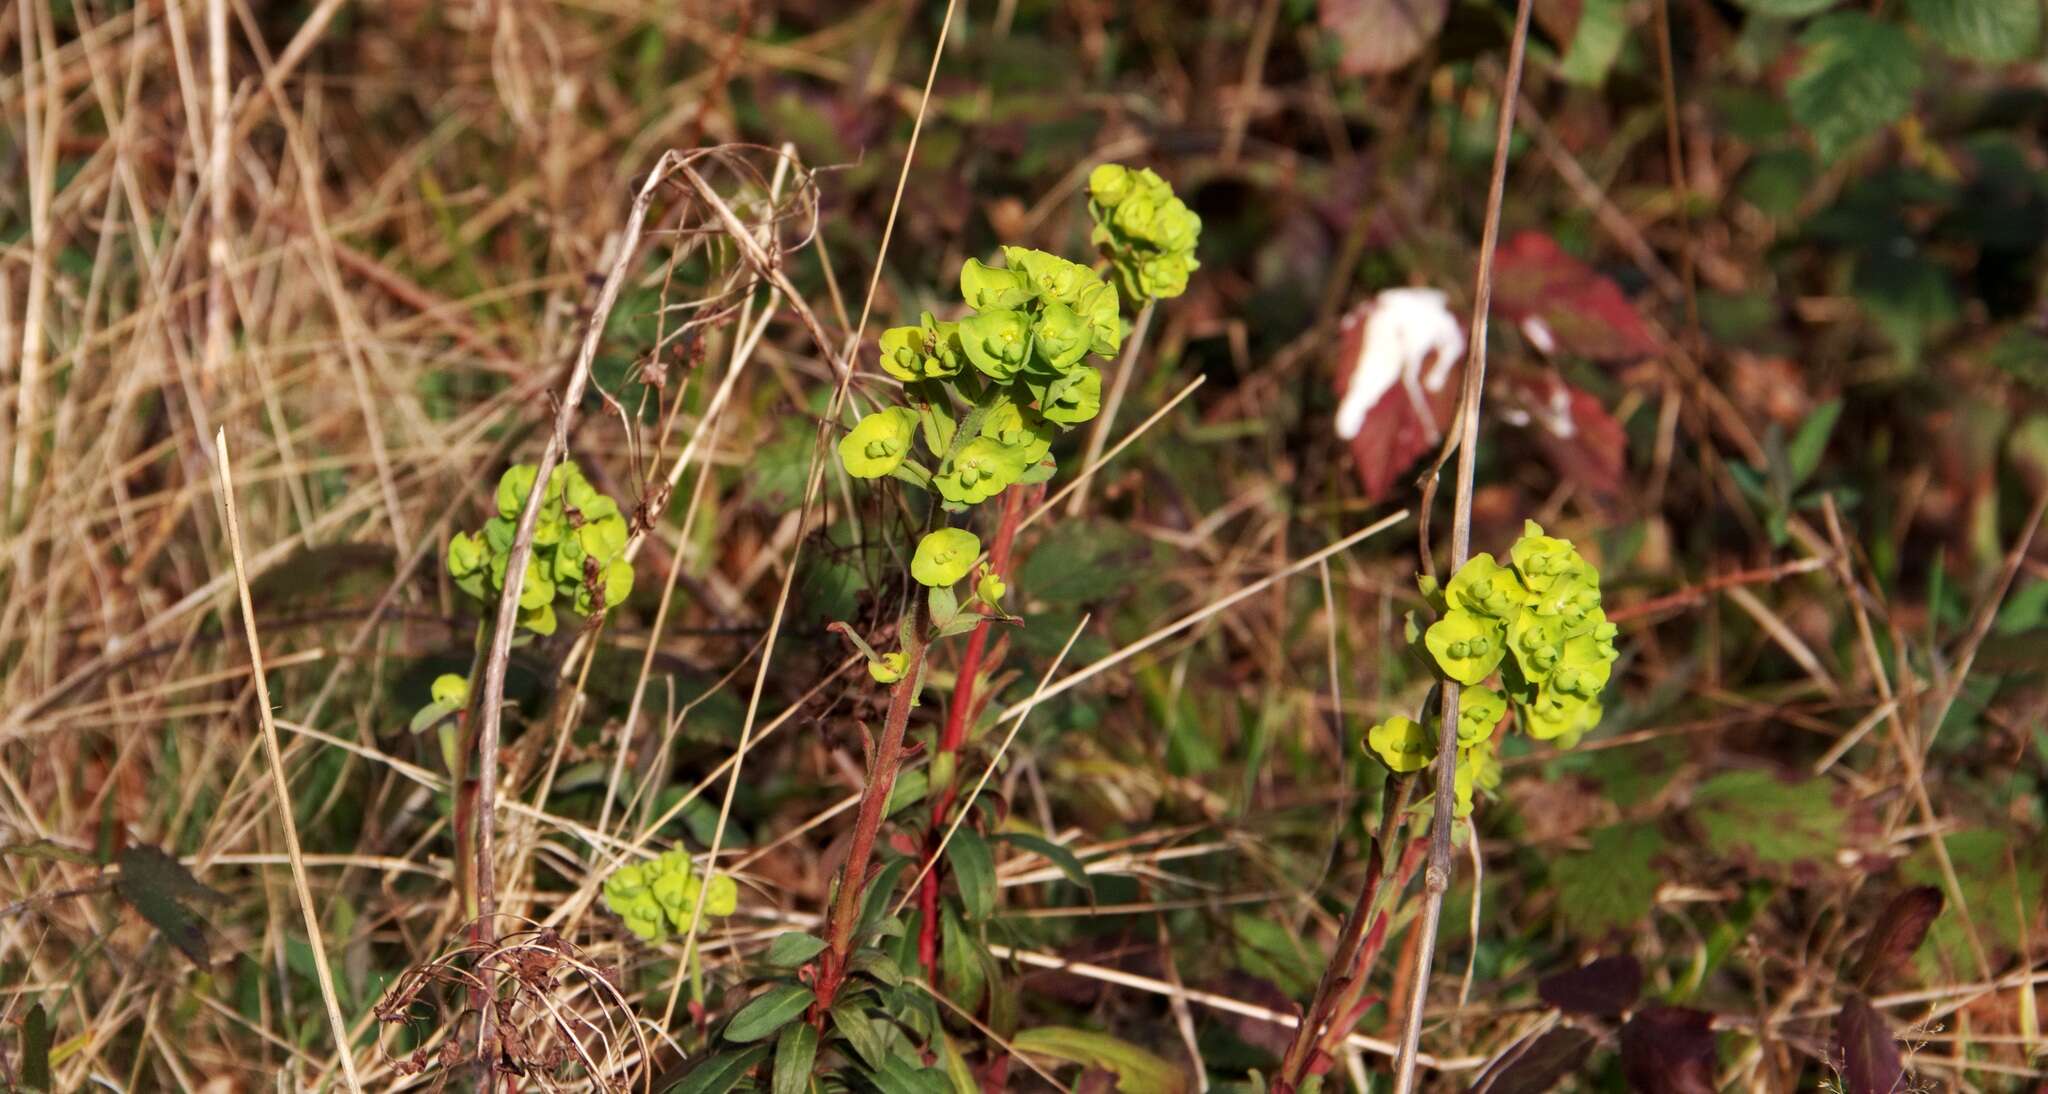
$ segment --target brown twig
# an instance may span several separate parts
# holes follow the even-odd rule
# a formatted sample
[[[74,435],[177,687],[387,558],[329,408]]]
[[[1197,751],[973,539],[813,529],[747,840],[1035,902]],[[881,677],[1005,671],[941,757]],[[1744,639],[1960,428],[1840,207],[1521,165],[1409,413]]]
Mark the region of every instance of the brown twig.
[[[1459,464],[1451,540],[1450,571],[1455,574],[1469,556],[1479,414],[1485,371],[1488,315],[1508,160],[1532,10],[1534,0],[1520,0],[1500,101],[1495,153],[1478,264],[1461,405]],[[1451,851],[1460,687],[1454,680],[1443,684],[1443,705],[1436,770],[1436,795],[1420,935],[1420,954],[1403,1032],[1395,1088],[1396,1094],[1406,1094],[1414,1089],[1417,1049],[1438,925],[1452,867]]]
[[[516,527],[483,667],[483,681],[470,716],[477,722],[477,792],[474,847],[477,941],[487,944],[493,939],[496,904],[494,869],[494,815],[502,722],[502,699],[523,582],[549,478],[562,456],[612,310],[637,252],[648,211],[664,180],[676,169],[689,170],[685,157],[671,150],[663,155],[641,186],[587,325],[584,338],[560,400],[554,426],[537,461],[535,476]],[[479,1025],[479,1043],[488,1043],[491,1034],[488,1011]]]

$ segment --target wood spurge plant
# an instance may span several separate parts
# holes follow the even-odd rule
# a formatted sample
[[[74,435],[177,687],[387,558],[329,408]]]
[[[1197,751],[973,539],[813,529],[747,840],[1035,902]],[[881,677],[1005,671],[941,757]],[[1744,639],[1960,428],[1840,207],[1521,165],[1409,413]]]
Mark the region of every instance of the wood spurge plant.
[[[644,1094],[1883,1094],[2048,1088],[2048,540],[2048,0],[1423,0],[441,3],[16,0],[1,20],[0,332],[0,1094],[106,1089]]]

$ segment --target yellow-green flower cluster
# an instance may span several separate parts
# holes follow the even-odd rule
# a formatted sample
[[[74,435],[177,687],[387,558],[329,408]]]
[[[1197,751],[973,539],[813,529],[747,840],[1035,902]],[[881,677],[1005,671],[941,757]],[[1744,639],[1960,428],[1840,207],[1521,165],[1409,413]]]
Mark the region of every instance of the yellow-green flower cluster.
[[[1048,449],[1057,433],[1094,418],[1101,404],[1101,374],[1084,362],[1091,356],[1112,357],[1122,344],[1123,330],[1117,289],[1089,268],[1044,251],[1005,246],[1003,267],[968,259],[960,273],[961,292],[971,314],[957,321],[939,321],[926,312],[918,325],[892,328],[881,335],[881,368],[904,382],[911,405],[890,407],[865,416],[841,441],[838,452],[847,474],[860,478],[898,477],[939,494],[948,510],[957,511],[989,499],[1013,484],[1044,481],[1054,472]],[[951,585],[967,573],[980,549],[972,534],[946,528],[920,545],[913,575],[929,586]],[[919,460],[918,440],[922,440],[931,464]],[[967,405],[956,421],[955,396]]]
[[[533,547],[520,592],[518,623],[543,636],[557,629],[556,600],[567,600],[580,615],[594,616],[623,601],[633,588],[633,569],[625,557],[629,531],[616,501],[593,488],[573,461],[563,461],[550,474],[534,536]],[[498,512],[477,533],[456,533],[448,544],[447,566],[457,586],[477,599],[492,602],[502,592],[516,524],[537,476],[536,466],[522,463],[505,471],[495,493]]]
[[[1091,238],[1115,269],[1119,285],[1133,301],[1177,297],[1184,292],[1190,272],[1200,266],[1194,255],[1202,221],[1173,191],[1170,185],[1152,170],[1106,164],[1093,169],[1089,179],[1089,210],[1096,223]]]
[[[1472,558],[1444,589],[1445,613],[1425,634],[1425,643],[1443,674],[1463,684],[1476,685],[1499,669],[1507,697],[1514,701],[1522,728],[1535,738],[1569,747],[1600,720],[1600,699],[1618,655],[1614,645],[1616,629],[1604,614],[1598,573],[1567,540],[1546,535],[1535,522],[1527,522],[1524,535],[1510,548],[1511,566],[1501,566],[1485,553]]]
[[[1520,726],[1533,738],[1571,747],[1602,717],[1600,696],[1609,681],[1617,655],[1614,626],[1603,613],[1598,571],[1566,540],[1549,536],[1533,520],[1510,550],[1510,565],[1503,566],[1485,552],[1469,559],[1437,597],[1433,584],[1424,584],[1441,614],[1422,639],[1441,675],[1462,685],[1458,731],[1460,754],[1457,782],[1459,816],[1469,812],[1473,786],[1490,791],[1500,778],[1493,734],[1512,701]],[[1395,772],[1417,771],[1435,757],[1435,738],[1411,720],[1397,717],[1370,730],[1367,744]],[[1501,691],[1483,684],[1498,671]]]
[[[644,940],[657,941],[672,931],[687,932],[704,883],[695,872],[686,852],[671,849],[650,862],[622,866],[607,877],[601,890],[605,906],[624,921],[629,930]],[[705,916],[723,917],[732,915],[737,908],[738,889],[731,876],[712,876],[703,895]]]

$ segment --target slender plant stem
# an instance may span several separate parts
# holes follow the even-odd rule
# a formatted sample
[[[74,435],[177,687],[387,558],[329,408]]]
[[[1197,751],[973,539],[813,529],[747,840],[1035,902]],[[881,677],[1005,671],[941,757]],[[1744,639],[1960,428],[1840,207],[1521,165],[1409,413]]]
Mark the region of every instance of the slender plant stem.
[[[983,621],[970,632],[958,670],[954,693],[933,758],[948,757],[952,765],[947,769],[957,773],[957,757],[963,747],[975,707],[977,680],[987,648],[990,623]],[[935,968],[938,940],[938,899],[942,873],[934,859],[939,850],[937,841],[948,814],[957,797],[957,778],[950,778],[936,789],[919,890],[920,923],[919,954],[927,971]],[[1036,497],[1037,489],[1012,486],[1004,492],[1002,514],[989,551],[988,566],[998,575],[1006,578],[1011,566],[1012,549],[1028,493]]]
[[[1478,263],[1461,404],[1459,459],[1451,541],[1450,572],[1455,574],[1469,556],[1479,414],[1485,375],[1487,326],[1509,151],[1534,0],[1520,0],[1499,104],[1495,154]],[[1439,921],[1452,870],[1451,847],[1457,754],[1460,686],[1453,680],[1443,684],[1443,706],[1436,767],[1436,787],[1418,955],[1397,1065],[1396,1094],[1407,1094],[1414,1089],[1418,1044]]]
[[[844,980],[864,902],[868,867],[901,763],[905,730],[922,684],[926,659],[924,598],[913,595],[908,624],[903,629],[907,663],[903,677],[893,687],[881,737],[874,750],[846,860],[839,877],[836,895],[827,921],[827,949],[821,957],[815,987],[814,1022],[822,1021]]]
[[[1365,876],[1357,898],[1341,926],[1336,949],[1322,975],[1278,1069],[1273,1087],[1274,1094],[1293,1094],[1309,1076],[1319,1048],[1331,1038],[1332,1026],[1338,1042],[1350,1033],[1349,1028],[1336,1020],[1347,998],[1354,998],[1363,985],[1361,960],[1386,872],[1388,851],[1417,780],[1413,775],[1394,776],[1384,791],[1380,824],[1369,848]]]

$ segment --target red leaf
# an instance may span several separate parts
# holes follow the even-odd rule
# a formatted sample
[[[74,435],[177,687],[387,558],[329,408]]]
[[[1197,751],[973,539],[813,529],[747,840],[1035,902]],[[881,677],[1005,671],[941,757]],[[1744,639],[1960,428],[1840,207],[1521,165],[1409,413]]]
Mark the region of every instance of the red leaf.
[[[1459,400],[1454,371],[1432,391],[1426,381],[1415,385],[1397,382],[1390,387],[1368,411],[1359,430],[1349,441],[1355,470],[1368,502],[1385,501],[1402,477],[1419,459],[1438,448]],[[1364,347],[1367,325],[1375,304],[1369,301],[1349,311],[1342,323],[1336,360],[1336,390],[1342,398]],[[1435,354],[1419,371],[1425,378],[1438,370]]]
[[[1844,1094],[1893,1094],[1904,1082],[1904,1068],[1897,1044],[1884,1018],[1860,995],[1849,999],[1838,1017],[1835,1030],[1836,1049],[1841,1055],[1841,1068]]]
[[[1628,361],[1658,355],[1661,347],[1643,318],[1616,283],[1562,250],[1549,235],[1525,229],[1501,246],[1496,259],[1493,310],[1518,326],[1546,353],[1545,334],[1556,349],[1586,358],[1607,361]]]
[[[1492,1061],[1472,1087],[1473,1094],[1540,1094],[1551,1089],[1561,1079],[1577,1071],[1594,1046],[1594,1038],[1586,1033],[1566,1026],[1551,1030],[1533,1041],[1518,1044]]]
[[[1863,955],[1856,968],[1855,979],[1865,988],[1873,987],[1890,973],[1905,965],[1919,948],[1930,926],[1943,910],[1945,900],[1941,890],[1930,885],[1906,890],[1887,904],[1865,942]]]
[[[1623,1027],[1620,1034],[1623,1071],[1631,1090],[1644,1094],[1712,1094],[1715,1090],[1715,1037],[1711,1027],[1712,1016],[1700,1010],[1657,1005],[1637,1013]]]
[[[1553,373],[1545,372],[1513,377],[1507,389],[1527,418],[1534,438],[1545,458],[1559,476],[1570,481],[1598,501],[1616,501],[1625,489],[1627,438],[1621,426],[1594,395],[1569,385]]]
[[[1577,968],[1545,976],[1538,981],[1538,996],[1551,1005],[1568,1012],[1601,1016],[1618,1015],[1633,1005],[1639,996],[1643,977],[1642,966],[1633,956],[1617,955],[1597,959]]]
[[[1340,68],[1346,75],[1370,75],[1393,71],[1415,59],[1443,27],[1449,8],[1449,0],[1320,0],[1319,24],[1340,42]]]

